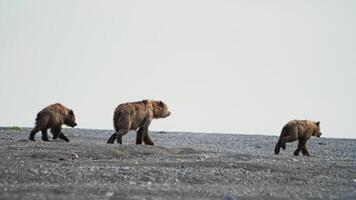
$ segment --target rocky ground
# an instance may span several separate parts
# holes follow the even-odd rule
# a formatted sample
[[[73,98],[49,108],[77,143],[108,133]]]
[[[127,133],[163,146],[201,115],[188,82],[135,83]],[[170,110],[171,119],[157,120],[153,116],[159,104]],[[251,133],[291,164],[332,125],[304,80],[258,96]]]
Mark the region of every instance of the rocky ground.
[[[60,140],[48,142],[42,142],[38,133],[36,142],[28,141],[29,129],[14,130],[0,127],[0,199],[162,199],[222,199],[227,200],[240,199],[356,199],[356,140],[342,139],[312,138],[308,144],[311,157],[293,156],[293,152],[296,147],[296,143],[287,144],[287,150],[278,155],[273,154],[274,146],[278,138],[271,136],[192,133],[180,133],[150,132],[155,141],[156,146],[134,145],[134,133],[130,133],[123,138],[123,145],[109,145],[105,143],[113,131],[102,130],[64,129],[65,134],[72,140],[69,144]]]

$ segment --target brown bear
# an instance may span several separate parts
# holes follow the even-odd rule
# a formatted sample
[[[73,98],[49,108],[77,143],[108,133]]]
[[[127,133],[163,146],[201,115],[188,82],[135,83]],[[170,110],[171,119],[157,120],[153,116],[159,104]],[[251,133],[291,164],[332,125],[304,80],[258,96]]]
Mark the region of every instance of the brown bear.
[[[298,140],[298,148],[295,150],[294,155],[299,155],[299,152],[302,151],[303,156],[310,156],[310,155],[306,147],[306,143],[311,136],[321,137],[320,126],[320,122],[316,122],[308,120],[293,120],[289,122],[283,127],[283,128],[278,141],[275,147],[274,153],[279,154],[281,146],[284,150],[286,147],[286,142],[292,142]]]
[[[48,138],[47,133],[47,129],[51,129],[51,133],[53,134],[53,139],[57,139],[58,137],[68,142],[69,142],[69,140],[61,131],[61,126],[64,124],[68,126],[73,127],[77,126],[77,125],[73,111],[73,110],[69,109],[63,105],[59,103],[58,103],[47,106],[43,109],[37,114],[35,126],[33,130],[32,130],[30,134],[29,139],[33,141],[35,140],[35,134],[40,131],[42,132],[42,140],[45,141],[49,141]]]
[[[114,112],[113,120],[113,124],[116,132],[112,134],[107,143],[113,144],[117,139],[117,143],[122,144],[122,136],[129,132],[131,130],[137,130],[136,140],[136,144],[142,144],[142,140],[146,145],[154,145],[153,141],[148,134],[148,128],[152,120],[152,119],[163,118],[167,117],[172,113],[168,109],[167,105],[161,101],[147,100],[143,100],[143,101],[124,103],[117,106]]]

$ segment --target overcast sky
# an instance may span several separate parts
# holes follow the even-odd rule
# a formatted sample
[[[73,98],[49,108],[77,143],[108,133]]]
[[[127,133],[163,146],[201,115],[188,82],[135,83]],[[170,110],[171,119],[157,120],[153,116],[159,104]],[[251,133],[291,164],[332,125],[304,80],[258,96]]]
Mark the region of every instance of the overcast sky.
[[[152,121],[151,130],[279,135],[284,124],[293,119],[303,119],[320,120],[324,137],[356,138],[356,0],[278,0],[274,1],[254,0],[182,0],[176,1],[158,0],[142,1],[36,0],[0,0],[0,126],[33,126],[37,112],[49,104],[59,102],[74,110],[79,128],[96,128],[113,129],[112,117],[115,107],[120,103],[145,99],[164,100],[173,114],[169,118]]]

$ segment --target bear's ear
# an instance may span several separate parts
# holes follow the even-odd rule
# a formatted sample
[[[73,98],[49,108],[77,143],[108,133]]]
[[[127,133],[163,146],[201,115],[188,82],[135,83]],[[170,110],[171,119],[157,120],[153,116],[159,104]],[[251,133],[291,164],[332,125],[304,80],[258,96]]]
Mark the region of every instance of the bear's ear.
[[[74,115],[73,109],[72,111],[70,108],[69,113],[70,115]]]
[[[161,101],[158,102],[159,106],[163,107],[164,105],[165,104]]]
[[[319,126],[320,126],[320,121],[316,122],[316,125]]]

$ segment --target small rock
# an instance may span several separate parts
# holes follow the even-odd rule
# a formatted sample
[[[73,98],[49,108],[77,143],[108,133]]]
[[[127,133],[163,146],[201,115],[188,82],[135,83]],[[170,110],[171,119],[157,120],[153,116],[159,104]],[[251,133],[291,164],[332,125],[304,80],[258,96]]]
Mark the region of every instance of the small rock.
[[[229,194],[225,194],[223,199],[226,200],[236,200],[236,199],[233,195]]]
[[[71,156],[72,154],[72,160],[78,159],[79,157],[76,153],[72,152]]]
[[[107,192],[105,195],[108,197],[111,197],[115,194],[112,192]]]

